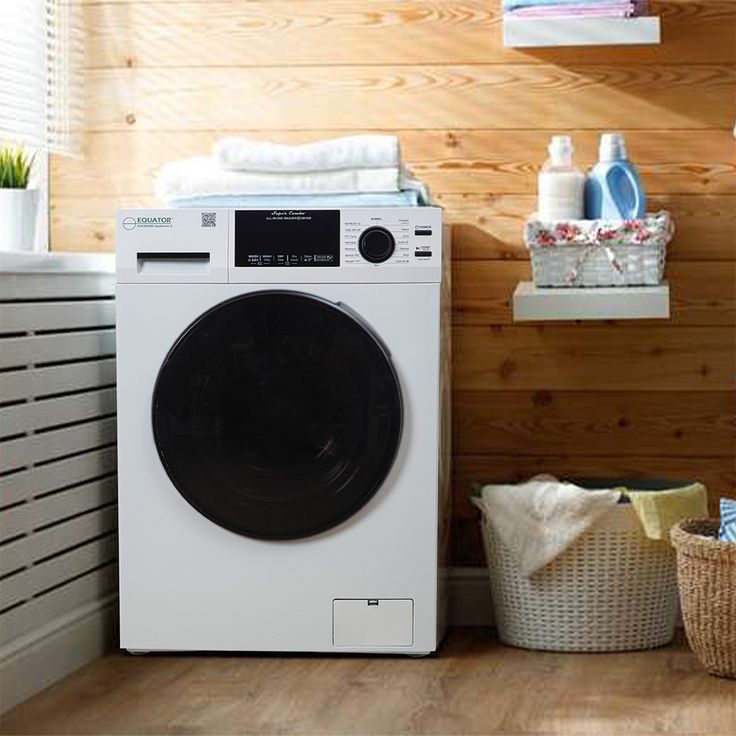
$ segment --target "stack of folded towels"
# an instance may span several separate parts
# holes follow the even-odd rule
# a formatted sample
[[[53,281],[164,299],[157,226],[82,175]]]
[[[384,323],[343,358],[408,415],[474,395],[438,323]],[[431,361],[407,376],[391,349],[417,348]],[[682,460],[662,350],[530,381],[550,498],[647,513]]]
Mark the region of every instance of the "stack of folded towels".
[[[429,203],[429,192],[422,183],[414,179],[402,162],[398,137],[389,135],[358,135],[299,145],[288,145],[237,138],[223,138],[216,143],[211,156],[194,157],[165,164],[161,169],[156,180],[156,196],[168,207],[228,207],[415,206]]]
[[[544,18],[565,16],[584,17],[610,17],[623,18],[644,15],[646,10],[646,0],[504,0],[504,13],[515,17]]]

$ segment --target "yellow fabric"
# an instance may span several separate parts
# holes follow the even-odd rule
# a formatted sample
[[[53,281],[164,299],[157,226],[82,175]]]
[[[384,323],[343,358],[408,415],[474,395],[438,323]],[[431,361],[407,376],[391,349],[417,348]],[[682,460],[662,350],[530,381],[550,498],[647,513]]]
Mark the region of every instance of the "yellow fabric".
[[[708,513],[707,504],[707,492],[705,486],[700,483],[695,483],[689,486],[675,489],[659,491],[640,491],[627,489],[625,493],[629,497],[643,527],[647,537],[651,539],[670,541],[669,533],[672,526],[685,518],[696,517],[707,517]]]

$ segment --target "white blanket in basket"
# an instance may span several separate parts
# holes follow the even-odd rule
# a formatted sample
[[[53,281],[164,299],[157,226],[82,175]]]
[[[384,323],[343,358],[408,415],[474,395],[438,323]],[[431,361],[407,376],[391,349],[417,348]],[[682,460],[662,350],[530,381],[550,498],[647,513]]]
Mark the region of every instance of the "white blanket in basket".
[[[553,560],[605,513],[617,504],[622,494],[617,490],[588,490],[569,483],[561,482],[550,476],[537,476],[526,483],[514,485],[488,485],[483,487],[479,496],[472,499],[483,513],[485,521],[517,560],[522,572],[529,576]]]

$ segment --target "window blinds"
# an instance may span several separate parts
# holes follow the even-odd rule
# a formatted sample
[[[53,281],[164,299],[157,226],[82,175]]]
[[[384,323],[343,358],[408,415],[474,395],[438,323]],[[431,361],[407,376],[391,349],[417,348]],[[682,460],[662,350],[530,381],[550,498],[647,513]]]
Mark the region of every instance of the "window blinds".
[[[16,142],[51,152],[77,154],[82,118],[82,100],[79,94],[83,51],[83,38],[79,10],[74,0],[0,0],[2,8],[0,23],[0,142]]]

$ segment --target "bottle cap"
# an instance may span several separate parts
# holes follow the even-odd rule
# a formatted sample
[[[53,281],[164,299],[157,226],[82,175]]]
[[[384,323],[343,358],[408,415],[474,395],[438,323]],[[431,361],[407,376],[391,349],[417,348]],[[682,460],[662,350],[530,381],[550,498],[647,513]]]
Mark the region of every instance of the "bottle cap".
[[[601,135],[599,150],[599,160],[603,162],[607,162],[627,160],[628,158],[625,136],[620,133],[605,133]]]
[[[561,166],[563,165],[570,166],[572,162],[573,145],[571,137],[566,135],[558,135],[552,137],[548,149],[552,164]]]

